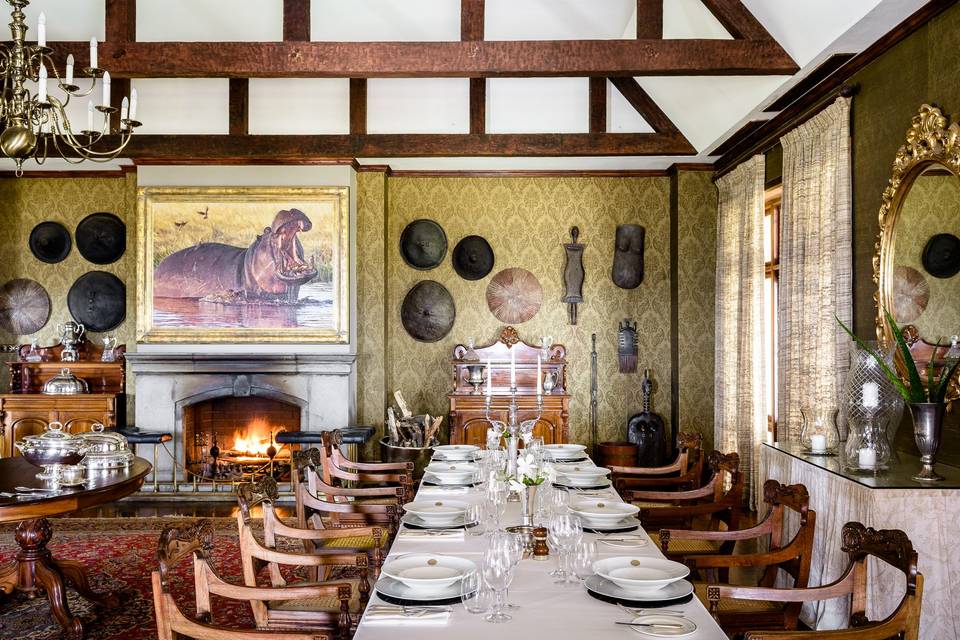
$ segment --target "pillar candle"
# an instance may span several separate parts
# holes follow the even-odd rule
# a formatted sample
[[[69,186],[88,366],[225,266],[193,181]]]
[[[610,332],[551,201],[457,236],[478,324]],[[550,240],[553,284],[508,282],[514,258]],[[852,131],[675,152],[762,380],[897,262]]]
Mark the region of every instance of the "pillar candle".
[[[486,394],[488,397],[492,395],[492,373],[493,371],[492,366],[492,362],[488,358],[486,367],[487,371],[487,375]]]
[[[536,381],[537,395],[541,396],[543,391],[542,382],[542,369],[541,356],[538,352],[537,361],[537,377]]]
[[[862,388],[862,399],[864,408],[872,409],[877,408],[879,404],[879,387],[877,383],[873,382],[866,382]]]
[[[860,468],[871,469],[875,467],[877,462],[876,453],[873,449],[863,448],[858,451],[858,463]]]
[[[811,450],[816,452],[820,452],[826,450],[826,436],[817,434],[815,434],[810,436],[811,446]]]
[[[511,348],[510,352],[511,356],[510,365],[510,383],[511,389],[516,388],[516,378],[515,357],[515,353]]]

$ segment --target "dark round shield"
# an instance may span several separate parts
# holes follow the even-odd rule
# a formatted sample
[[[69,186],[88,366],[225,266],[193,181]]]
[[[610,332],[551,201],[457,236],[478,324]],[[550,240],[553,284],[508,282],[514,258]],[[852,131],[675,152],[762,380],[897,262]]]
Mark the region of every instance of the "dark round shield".
[[[124,320],[126,310],[125,285],[116,275],[102,271],[94,271],[85,274],[76,280],[68,294],[68,308],[74,320],[84,325],[88,331],[101,332],[116,328]]]
[[[76,240],[78,249],[82,256],[92,263],[101,265],[115,262],[124,254],[126,247],[126,227],[123,221],[113,213],[99,212],[88,216],[79,223],[76,230]]]
[[[453,251],[452,258],[453,266],[458,275],[467,280],[478,280],[489,274],[495,263],[494,253],[489,243],[483,237],[476,235],[471,235],[465,237],[458,242]]]
[[[50,313],[50,300],[46,290],[38,282],[28,279],[15,279],[7,282],[0,288],[0,326],[5,332],[16,336],[33,334],[41,329],[47,323]]]
[[[949,278],[960,272],[960,239],[955,235],[947,233],[941,233],[933,236],[928,240],[922,255],[922,263],[925,269],[933,276],[937,278]]]
[[[401,307],[401,318],[403,326],[411,337],[420,342],[437,342],[448,334],[453,326],[457,314],[452,296],[442,284],[429,280],[416,283],[406,295]]]
[[[34,256],[43,262],[52,264],[60,262],[68,256],[72,247],[72,241],[68,230],[61,223],[50,221],[45,221],[34,227],[29,236],[29,247]]]
[[[447,239],[443,228],[433,220],[425,219],[418,219],[408,224],[402,232],[399,243],[401,255],[406,263],[415,269],[424,270],[433,269],[442,263],[447,251]]]

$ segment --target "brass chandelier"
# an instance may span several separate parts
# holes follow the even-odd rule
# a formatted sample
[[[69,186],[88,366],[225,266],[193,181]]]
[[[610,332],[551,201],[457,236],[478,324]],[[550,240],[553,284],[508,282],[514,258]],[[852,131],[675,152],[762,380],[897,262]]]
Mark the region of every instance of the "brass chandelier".
[[[51,57],[53,51],[46,46],[45,14],[41,13],[38,19],[36,44],[27,44],[25,40],[28,29],[23,8],[29,4],[29,0],[6,0],[13,7],[10,26],[13,41],[0,46],[0,69],[3,75],[3,89],[0,95],[0,152],[16,162],[16,175],[21,176],[23,162],[31,158],[42,165],[49,155],[59,156],[73,165],[83,161],[106,162],[116,158],[127,146],[135,129],[142,124],[136,120],[137,102],[136,90],[132,90],[130,97],[124,97],[120,108],[119,129],[112,130],[111,117],[118,109],[111,106],[110,73],[98,67],[96,38],[90,38],[90,65],[79,72],[91,81],[89,88],[82,90],[75,82],[74,58],[72,54],[67,57],[64,76],[60,75]],[[93,96],[88,102],[86,127],[75,133],[65,109],[72,98],[80,99]],[[111,149],[100,143],[105,135],[120,134],[119,144]],[[48,84],[52,80],[64,95],[62,100],[48,92]],[[36,82],[36,91],[33,96],[25,85],[29,81]],[[93,103],[99,93],[100,104]],[[95,94],[99,83],[101,90]]]

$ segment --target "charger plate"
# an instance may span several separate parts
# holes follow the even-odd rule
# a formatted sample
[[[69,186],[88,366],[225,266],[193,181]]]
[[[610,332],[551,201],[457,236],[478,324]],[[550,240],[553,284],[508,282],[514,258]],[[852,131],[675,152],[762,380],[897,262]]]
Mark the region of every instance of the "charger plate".
[[[589,595],[599,600],[614,604],[622,604],[626,606],[646,608],[656,608],[685,603],[693,600],[694,588],[693,584],[686,580],[680,580],[672,583],[663,588],[648,594],[627,591],[601,576],[595,574],[588,577],[584,582]]]
[[[460,604],[461,600],[460,585],[459,581],[450,587],[438,593],[423,594],[396,580],[383,576],[376,582],[374,589],[379,597],[387,603],[403,606],[438,606]]]
[[[591,533],[620,533],[636,531],[641,525],[640,521],[634,517],[630,517],[609,525],[591,525],[583,524],[582,528],[584,532]]]

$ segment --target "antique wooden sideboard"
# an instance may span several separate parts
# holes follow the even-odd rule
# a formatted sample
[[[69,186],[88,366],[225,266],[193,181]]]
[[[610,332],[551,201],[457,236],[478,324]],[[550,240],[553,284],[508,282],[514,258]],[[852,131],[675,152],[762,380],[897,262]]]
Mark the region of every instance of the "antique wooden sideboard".
[[[514,327],[504,327],[497,341],[489,345],[474,347],[477,359],[467,359],[469,347],[460,344],[454,348],[452,361],[453,392],[448,395],[450,406],[449,413],[450,443],[484,445],[489,424],[486,418],[485,386],[474,386],[470,381],[470,367],[482,367],[485,379],[488,360],[492,372],[491,417],[506,422],[510,400],[510,359],[512,349],[515,358],[518,413],[519,420],[530,419],[537,414],[537,355],[541,355],[543,376],[549,372],[556,380],[554,388],[543,396],[541,415],[534,429],[534,435],[543,438],[546,444],[567,442],[569,434],[569,395],[567,391],[566,350],[563,345],[555,344],[544,350],[537,346],[522,341]]]
[[[20,454],[12,444],[25,436],[43,432],[51,421],[61,422],[66,430],[73,433],[89,431],[94,423],[101,423],[110,428],[125,426],[125,347],[121,345],[115,348],[116,362],[101,362],[102,349],[84,341],[79,346],[79,361],[60,362],[61,345],[38,349],[42,361],[29,363],[26,358],[30,345],[21,345],[18,351],[18,360],[6,363],[9,369],[11,385],[10,393],[0,394],[0,458]],[[88,383],[90,392],[76,395],[47,395],[42,393],[43,384],[60,373],[62,368],[67,368],[77,377]]]

